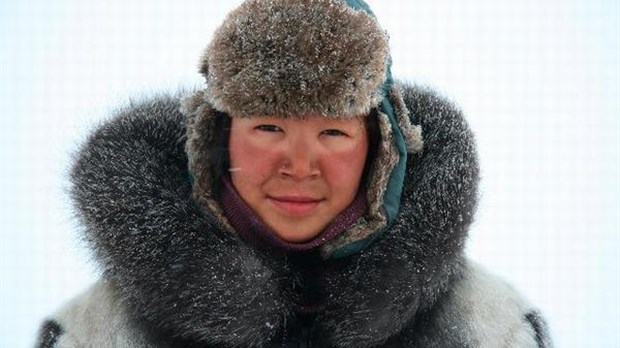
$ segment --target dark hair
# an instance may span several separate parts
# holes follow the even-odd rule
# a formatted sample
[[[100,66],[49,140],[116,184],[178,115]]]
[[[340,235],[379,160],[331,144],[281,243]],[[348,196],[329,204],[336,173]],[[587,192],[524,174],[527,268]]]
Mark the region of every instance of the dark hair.
[[[375,108],[373,108],[370,113],[365,119],[365,124],[367,132],[368,140],[368,151],[366,161],[363,172],[362,179],[360,183],[361,186],[366,187],[369,183],[370,178],[369,177],[373,166],[376,161],[377,154],[379,149],[378,148],[379,144],[381,144],[381,133],[379,128],[378,119],[378,110]]]
[[[212,148],[208,150],[210,151],[209,164],[213,180],[213,192],[216,197],[220,195],[221,179],[229,174],[229,170],[230,164],[228,147],[230,135],[231,123],[231,119],[226,113],[217,111],[213,122],[214,126],[212,129],[223,131],[217,131],[213,136]]]
[[[229,115],[223,112],[216,111],[213,129],[224,130],[213,135],[213,145],[209,152],[210,166],[214,184],[213,191],[216,196],[219,196],[221,185],[221,178],[229,175],[230,161],[228,148],[232,121]],[[368,138],[368,151],[366,160],[360,185],[365,186],[368,184],[369,176],[376,158],[381,138],[378,123],[378,111],[374,108],[369,115],[364,119]]]

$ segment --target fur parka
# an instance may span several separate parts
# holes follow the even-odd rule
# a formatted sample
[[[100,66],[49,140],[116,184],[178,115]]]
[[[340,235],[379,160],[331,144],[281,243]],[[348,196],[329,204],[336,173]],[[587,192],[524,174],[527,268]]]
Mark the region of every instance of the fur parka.
[[[179,111],[181,106],[177,97],[159,96],[127,107],[97,129],[82,147],[71,174],[73,198],[88,242],[102,270],[101,280],[44,321],[36,347],[158,347],[414,347],[418,348],[481,347],[552,347],[545,323],[538,311],[511,287],[465,257],[464,244],[477,202],[478,164],[473,137],[460,111],[452,104],[427,88],[398,84],[412,123],[424,130],[424,150],[408,158],[398,216],[367,247],[346,257],[302,259],[265,253],[229,232],[219,216],[192,198],[192,183],[186,151],[187,118]],[[310,283],[320,298],[321,307],[311,319],[298,314],[296,304]]]

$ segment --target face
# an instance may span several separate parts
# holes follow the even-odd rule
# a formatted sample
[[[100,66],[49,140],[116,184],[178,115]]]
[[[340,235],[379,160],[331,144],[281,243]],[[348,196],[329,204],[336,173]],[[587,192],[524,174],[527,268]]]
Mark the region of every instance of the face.
[[[367,131],[362,118],[343,120],[332,120],[319,116],[311,115],[300,118],[285,119],[265,116],[232,119],[229,143],[230,163],[230,172],[233,185],[241,197],[258,216],[284,240],[291,242],[304,242],[316,237],[332,220],[352,202],[358,191],[368,151]]]

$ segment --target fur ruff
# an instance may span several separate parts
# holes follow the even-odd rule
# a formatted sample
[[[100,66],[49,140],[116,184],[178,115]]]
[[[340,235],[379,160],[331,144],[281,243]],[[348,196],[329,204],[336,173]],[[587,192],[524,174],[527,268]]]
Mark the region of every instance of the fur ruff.
[[[171,333],[177,337],[217,345],[240,347],[264,346],[282,332],[287,322],[294,319],[292,285],[299,281],[299,276],[286,260],[267,255],[248,246],[226,230],[225,222],[207,207],[201,207],[192,197],[185,150],[186,120],[179,110],[180,104],[174,97],[161,97],[126,108],[99,128],[87,141],[78,155],[72,173],[72,196],[85,228],[85,233],[107,278],[116,283],[120,299],[134,319]],[[395,223],[386,230],[381,238],[364,250],[347,258],[326,261],[323,272],[327,304],[312,330],[312,339],[318,346],[351,347],[370,347],[384,342],[412,322],[416,313],[430,307],[460,272],[459,262],[468,227],[472,221],[477,199],[478,166],[473,137],[460,113],[454,106],[430,91],[408,86],[403,89],[404,104],[411,112],[413,123],[425,129],[425,150],[408,161],[400,212]]]

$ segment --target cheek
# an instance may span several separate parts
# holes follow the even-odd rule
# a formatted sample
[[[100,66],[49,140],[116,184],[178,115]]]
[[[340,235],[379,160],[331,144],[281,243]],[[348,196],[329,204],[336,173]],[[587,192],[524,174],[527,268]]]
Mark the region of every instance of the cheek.
[[[248,143],[231,137],[229,145],[230,163],[231,175],[234,181],[253,182],[259,182],[268,177],[272,167],[273,157],[264,147],[256,146]]]
[[[327,159],[326,166],[326,172],[333,188],[340,189],[343,191],[353,191],[353,195],[357,192],[365,164],[367,155],[367,144],[361,144],[355,148],[347,151],[334,154]]]

